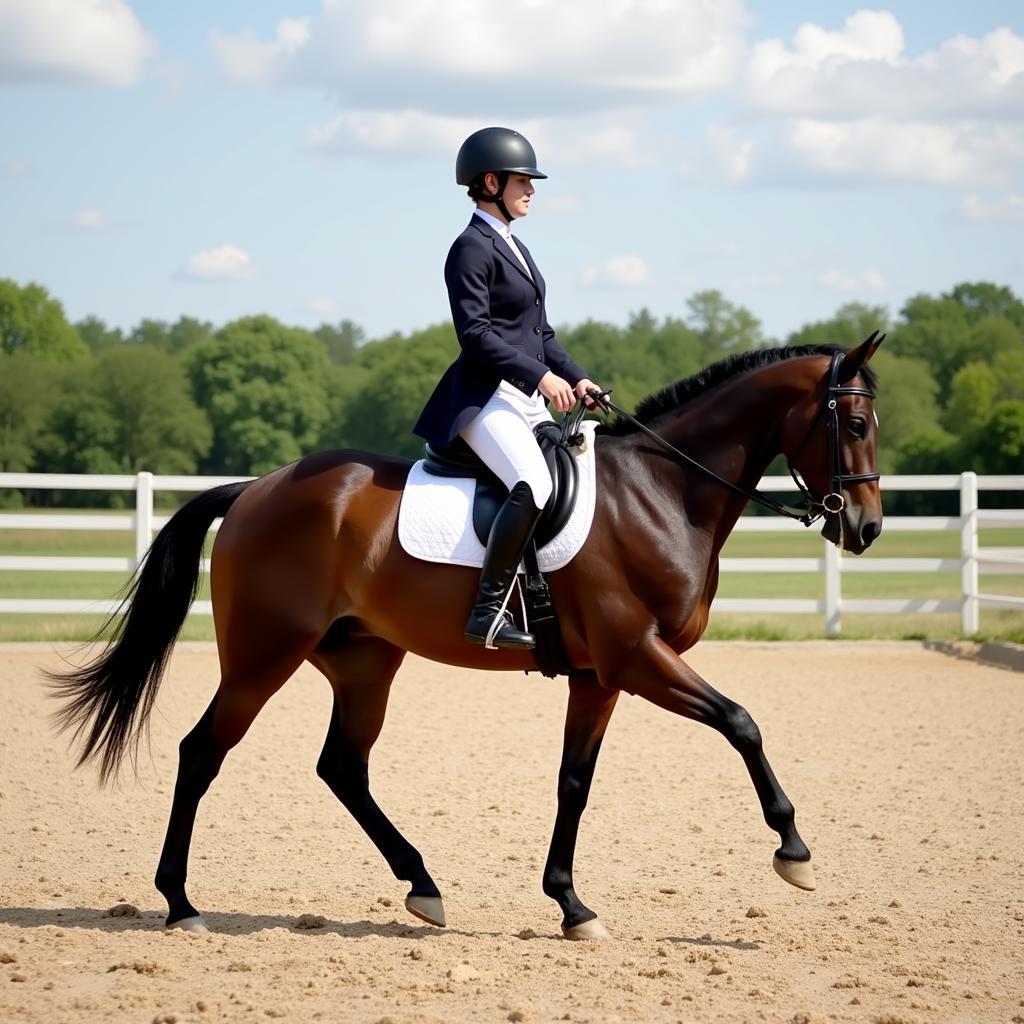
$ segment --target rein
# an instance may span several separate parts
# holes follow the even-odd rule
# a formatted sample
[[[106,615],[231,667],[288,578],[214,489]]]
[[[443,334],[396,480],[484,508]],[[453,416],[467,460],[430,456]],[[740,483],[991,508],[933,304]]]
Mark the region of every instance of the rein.
[[[787,467],[804,500],[800,504],[791,506],[780,503],[757,490],[748,490],[723,478],[710,469],[678,449],[664,438],[611,401],[609,391],[591,393],[594,401],[606,409],[612,411],[684,462],[729,489],[757,503],[775,513],[797,521],[808,527],[824,516],[840,514],[845,507],[845,499],[841,492],[845,484],[879,480],[880,473],[843,474],[840,467],[841,457],[839,439],[838,396],[861,395],[874,400],[876,394],[867,387],[842,386],[837,383],[843,353],[834,353],[828,376],[828,385],[824,401],[792,458],[787,458]],[[819,421],[824,417],[826,421],[828,461],[828,473],[831,491],[819,498],[804,481],[792,461],[802,452]],[[582,402],[578,411],[563,420],[563,442],[571,443],[587,410]]]

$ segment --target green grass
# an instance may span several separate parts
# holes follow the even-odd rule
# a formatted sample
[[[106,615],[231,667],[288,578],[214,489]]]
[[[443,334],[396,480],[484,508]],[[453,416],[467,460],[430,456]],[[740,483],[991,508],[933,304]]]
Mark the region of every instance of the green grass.
[[[102,531],[0,531],[0,555],[129,556],[135,551],[132,532]],[[0,597],[113,599],[126,580],[116,573],[32,572],[1,571]],[[959,572],[945,573],[845,573],[842,582],[843,596],[850,598],[907,598],[956,599],[959,595]],[[769,640],[820,638],[824,636],[824,616],[716,612],[713,607],[707,638]],[[843,638],[952,639],[960,636],[959,614],[927,614],[884,615],[847,613],[843,617]],[[719,597],[822,599],[824,591],[824,573],[722,573]],[[0,615],[0,641],[33,640],[82,640],[90,638],[101,624],[102,617],[79,615],[18,615]],[[778,534],[734,533],[722,554],[728,557],[822,557],[824,545],[816,530]],[[891,557],[958,557],[960,538],[955,532],[885,533],[861,560]],[[1024,642],[1024,612],[981,609],[981,637]],[[982,575],[982,592],[1024,596],[1024,575]],[[980,542],[983,547],[1024,547],[1024,529],[990,529],[981,531]],[[182,636],[187,639],[213,640],[213,620],[206,615],[189,618]],[[200,598],[209,598],[208,585],[204,578]]]

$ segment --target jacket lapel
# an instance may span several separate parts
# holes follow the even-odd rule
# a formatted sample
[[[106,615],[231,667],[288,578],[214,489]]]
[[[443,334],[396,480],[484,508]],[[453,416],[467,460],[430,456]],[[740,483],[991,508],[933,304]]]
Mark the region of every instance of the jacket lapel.
[[[491,238],[495,250],[501,258],[505,260],[543,295],[543,283],[531,258],[523,246],[517,243],[531,271],[526,270],[517,258],[506,241],[502,238],[480,217],[474,215],[471,220],[471,225],[485,235]]]
[[[516,239],[517,246],[523,255],[526,262],[529,267],[533,282],[542,299],[544,298],[545,292],[545,284],[544,280],[532,258],[531,254],[522,242]]]

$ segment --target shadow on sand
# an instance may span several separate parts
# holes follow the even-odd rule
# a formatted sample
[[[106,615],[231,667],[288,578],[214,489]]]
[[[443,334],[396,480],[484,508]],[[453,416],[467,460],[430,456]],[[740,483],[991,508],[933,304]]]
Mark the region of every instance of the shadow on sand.
[[[370,936],[406,939],[422,939],[446,933],[474,937],[502,937],[500,932],[472,932],[392,921],[380,922],[365,920],[345,922],[327,920],[323,927],[312,929],[296,928],[297,916],[210,912],[203,914],[211,933],[223,935],[247,935],[274,929],[284,929],[300,935],[334,934],[344,938],[358,939]],[[45,927],[87,929],[113,934],[128,932],[165,932],[163,914],[153,911],[143,912],[139,917],[111,917],[96,908],[72,907],[56,908],[9,907],[0,909],[0,923],[23,928]]]

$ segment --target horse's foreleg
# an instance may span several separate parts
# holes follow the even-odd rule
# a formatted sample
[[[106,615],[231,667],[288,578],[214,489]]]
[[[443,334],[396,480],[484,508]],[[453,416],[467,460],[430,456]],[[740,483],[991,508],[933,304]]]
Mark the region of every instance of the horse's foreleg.
[[[409,882],[411,887],[406,899],[406,907],[414,916],[443,928],[446,922],[441,894],[425,867],[422,856],[404,837],[374,800],[369,790],[368,767],[369,754],[383,726],[392,679],[406,653],[382,640],[365,638],[329,651],[318,650],[311,659],[331,681],[335,698],[328,732],[316,771],[382,854],[396,878]]]
[[[573,887],[573,862],[580,820],[586,806],[595,767],[604,734],[619,693],[602,688],[593,674],[570,676],[568,703],[558,784],[558,806],[553,833],[543,876],[543,891],[557,902],[563,913],[562,931],[567,938],[582,939],[606,938],[607,934],[594,913],[581,902]]]
[[[809,890],[815,888],[810,852],[796,829],[793,806],[780,785],[764,753],[760,730],[748,712],[741,706],[715,690],[670,648],[657,638],[652,638],[637,649],[616,677],[621,687],[675,713],[708,725],[720,732],[740,754],[747,768],[760,802],[766,823],[780,835],[781,843],[773,862],[775,869],[785,880],[798,887]]]

